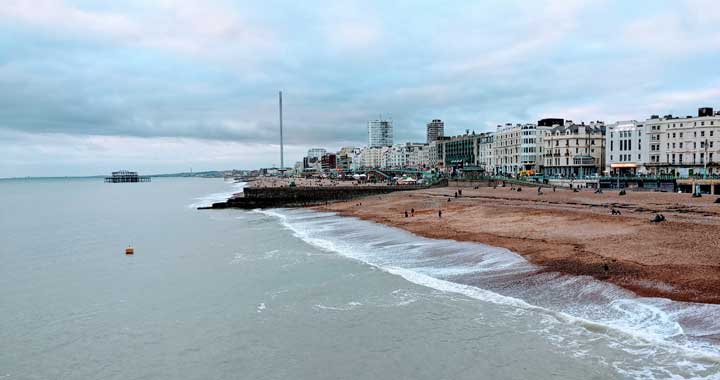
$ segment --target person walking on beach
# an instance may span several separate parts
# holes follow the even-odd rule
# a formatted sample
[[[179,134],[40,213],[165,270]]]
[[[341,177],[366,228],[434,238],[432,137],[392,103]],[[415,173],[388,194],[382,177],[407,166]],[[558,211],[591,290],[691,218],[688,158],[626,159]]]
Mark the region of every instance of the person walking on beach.
[[[438,217],[441,218],[442,218],[442,210],[438,210]]]
[[[408,218],[408,212],[406,209],[404,213],[405,218]]]
[[[413,217],[415,216],[415,212],[414,208],[411,208],[411,216]]]

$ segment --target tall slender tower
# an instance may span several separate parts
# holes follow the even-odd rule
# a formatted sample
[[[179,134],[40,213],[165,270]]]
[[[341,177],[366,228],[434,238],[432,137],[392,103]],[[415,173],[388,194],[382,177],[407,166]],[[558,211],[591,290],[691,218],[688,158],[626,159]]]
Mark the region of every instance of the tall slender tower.
[[[281,174],[285,168],[284,163],[284,157],[283,134],[283,127],[282,104],[282,91],[279,91],[279,115],[280,137],[280,168]]]

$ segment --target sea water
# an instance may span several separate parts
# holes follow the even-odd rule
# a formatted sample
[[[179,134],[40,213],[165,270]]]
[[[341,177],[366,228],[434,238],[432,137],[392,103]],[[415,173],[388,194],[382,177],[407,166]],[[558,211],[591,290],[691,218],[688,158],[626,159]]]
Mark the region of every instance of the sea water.
[[[365,221],[301,209],[241,210],[195,210],[200,206],[223,200],[242,186],[217,179],[158,179],[142,184],[106,184],[97,179],[0,180],[0,379],[720,379],[720,307],[637,297],[626,290],[589,278],[549,273],[538,275],[535,267],[513,252],[480,244],[425,239],[406,232]],[[133,257],[123,254],[128,243],[136,248]]]

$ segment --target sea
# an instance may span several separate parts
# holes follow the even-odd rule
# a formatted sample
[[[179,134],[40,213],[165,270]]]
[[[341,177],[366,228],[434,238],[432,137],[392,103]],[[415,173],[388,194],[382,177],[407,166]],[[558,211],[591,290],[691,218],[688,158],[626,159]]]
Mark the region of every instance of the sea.
[[[235,210],[196,210],[242,190],[243,184],[203,178],[154,178],[151,183],[109,184],[97,178],[75,178],[0,180],[0,379],[561,379],[720,379],[720,306],[638,297],[624,289],[589,278],[550,273],[537,274],[537,268],[509,250],[480,244],[430,239],[367,221],[303,209]],[[135,248],[132,257],[124,253],[128,244]]]

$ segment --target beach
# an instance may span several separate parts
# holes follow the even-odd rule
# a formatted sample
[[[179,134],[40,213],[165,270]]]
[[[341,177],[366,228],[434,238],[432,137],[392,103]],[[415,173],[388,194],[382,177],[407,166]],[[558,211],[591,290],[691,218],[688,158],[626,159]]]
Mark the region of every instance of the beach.
[[[475,242],[506,248],[522,255],[531,262],[540,266],[540,271],[560,272],[575,275],[587,275],[631,290],[642,296],[668,298],[679,301],[720,303],[720,204],[713,203],[716,197],[708,196],[693,198],[688,194],[628,191],[623,197],[615,190],[596,195],[591,189],[575,192],[568,189],[543,189],[539,195],[536,188],[525,187],[519,192],[508,187],[494,188],[461,188],[461,196],[455,197],[456,188],[438,188],[396,193],[331,204],[315,208],[401,228],[424,237]],[[649,222],[657,214],[665,215],[666,221],[659,223]],[[619,211],[621,215],[611,215],[612,208]]]

